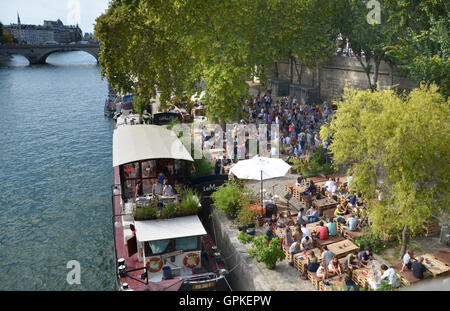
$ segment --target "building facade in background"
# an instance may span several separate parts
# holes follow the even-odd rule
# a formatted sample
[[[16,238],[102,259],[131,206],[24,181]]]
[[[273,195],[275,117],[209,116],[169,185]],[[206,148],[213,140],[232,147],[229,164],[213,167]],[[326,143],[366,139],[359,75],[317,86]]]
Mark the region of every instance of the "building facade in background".
[[[21,24],[19,14],[17,24],[11,24],[8,26],[4,26],[20,44],[26,44],[35,45],[44,44],[45,42],[54,41],[58,43],[65,43],[76,42],[82,40],[82,31],[78,26],[68,25],[64,25],[61,20],[53,21],[44,20],[44,25],[33,25]]]

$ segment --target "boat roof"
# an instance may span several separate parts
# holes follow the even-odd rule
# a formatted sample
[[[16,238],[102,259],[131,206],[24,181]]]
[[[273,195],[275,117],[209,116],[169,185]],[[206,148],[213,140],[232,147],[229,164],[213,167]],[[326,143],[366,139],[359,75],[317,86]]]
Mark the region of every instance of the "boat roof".
[[[162,159],[166,158],[180,160],[193,161],[191,155],[178,138],[174,132],[158,125],[140,124],[136,125],[132,125],[119,127],[114,130],[113,139],[113,167],[132,162],[150,159]]]
[[[187,216],[165,219],[161,219],[138,221],[134,221],[136,237],[139,242],[161,240],[203,235],[207,234],[198,216],[196,214],[191,216]]]

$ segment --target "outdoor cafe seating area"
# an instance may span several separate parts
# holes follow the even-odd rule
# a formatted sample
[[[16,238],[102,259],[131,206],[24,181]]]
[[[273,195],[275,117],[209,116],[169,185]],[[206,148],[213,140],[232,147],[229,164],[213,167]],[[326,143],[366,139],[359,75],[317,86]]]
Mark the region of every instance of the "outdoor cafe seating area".
[[[311,233],[313,241],[312,247],[294,254],[290,253],[290,244],[285,243],[285,233],[287,228],[294,233],[303,236],[296,223],[296,215],[287,210],[282,211],[276,210],[274,214],[283,217],[288,217],[288,225],[284,227],[278,227],[275,231],[275,235],[279,237],[281,246],[286,256],[285,260],[291,263],[292,268],[297,270],[302,279],[311,281],[315,289],[322,291],[338,290],[346,288],[346,276],[352,280],[357,290],[379,290],[383,272],[381,268],[382,264],[386,264],[389,268],[393,268],[397,274],[399,286],[408,286],[421,281],[414,277],[411,270],[402,270],[402,262],[394,263],[382,262],[376,258],[372,259],[368,264],[352,269],[346,268],[346,257],[357,250],[358,254],[363,251],[355,240],[365,232],[360,229],[356,231],[351,231],[344,228],[345,224],[338,221],[334,212],[341,199],[326,202],[322,201],[326,198],[330,199],[330,194],[325,191],[325,187],[319,186],[319,191],[325,197],[316,200],[312,203],[318,210],[322,202],[329,204],[319,212],[319,221],[305,224]],[[307,271],[308,259],[312,253],[318,258],[318,262],[321,263],[325,245],[331,251],[338,260],[341,273],[337,275],[328,275],[326,279],[322,280],[314,273]],[[426,270],[425,278],[446,276],[450,274],[450,251],[440,251],[433,254],[423,254],[415,258],[423,257]],[[325,224],[333,221],[336,225],[336,236],[330,236],[323,241],[314,236],[321,220]],[[285,184],[285,189],[291,193],[305,191],[304,185],[295,186],[295,182]],[[351,215],[338,216],[347,221]],[[333,213],[326,214],[326,210],[332,210]],[[320,185],[321,181],[317,181],[316,185]]]

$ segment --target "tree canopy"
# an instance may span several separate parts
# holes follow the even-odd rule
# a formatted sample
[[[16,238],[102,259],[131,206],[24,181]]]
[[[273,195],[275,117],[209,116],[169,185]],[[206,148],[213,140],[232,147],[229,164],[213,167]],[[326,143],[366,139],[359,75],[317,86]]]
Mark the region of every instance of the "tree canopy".
[[[161,102],[165,103],[172,95],[180,96],[185,92],[188,97],[199,91],[200,85],[204,86],[206,95],[204,99],[212,116],[224,120],[232,120],[240,109],[241,98],[248,95],[248,84],[243,80],[258,77],[263,81],[272,68],[274,62],[294,54],[307,64],[313,64],[330,56],[334,48],[334,43],[331,39],[331,25],[328,21],[331,13],[327,2],[316,0],[292,1],[270,0],[229,0],[225,1],[213,0],[206,1],[188,0],[156,0],[152,1],[136,0],[113,0],[106,12],[97,19],[95,32],[100,41],[101,51],[99,61],[102,66],[102,73],[117,90],[124,92],[132,92],[143,97],[151,97],[155,95],[155,84],[161,92]]]
[[[420,232],[423,224],[433,216],[444,215],[448,217],[449,195],[450,131],[448,127],[448,121],[450,117],[449,101],[439,94],[435,85],[428,86],[424,85],[408,94],[398,94],[390,89],[372,92],[346,89],[344,93],[344,101],[337,102],[338,109],[333,120],[321,128],[321,138],[331,140],[329,148],[333,155],[334,164],[348,166],[353,176],[352,186],[367,199],[370,217],[373,222],[372,229],[375,234],[398,234],[406,225],[412,234]],[[382,200],[377,199],[377,190],[383,193]]]

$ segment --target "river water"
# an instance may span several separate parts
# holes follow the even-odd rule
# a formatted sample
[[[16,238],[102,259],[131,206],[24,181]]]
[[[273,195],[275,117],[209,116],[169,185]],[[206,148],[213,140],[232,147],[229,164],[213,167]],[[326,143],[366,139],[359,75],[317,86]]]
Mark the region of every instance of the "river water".
[[[104,102],[107,94],[107,82],[100,77],[100,68],[93,57],[83,51],[51,54],[47,60],[48,64],[28,66],[26,59],[18,56],[6,64],[0,65],[0,130],[1,134],[0,155],[0,290],[114,290],[114,246],[111,221],[112,147],[113,121],[103,115]],[[73,270],[73,266],[67,267],[67,263],[72,260],[80,262],[80,284],[68,284],[67,274]]]

